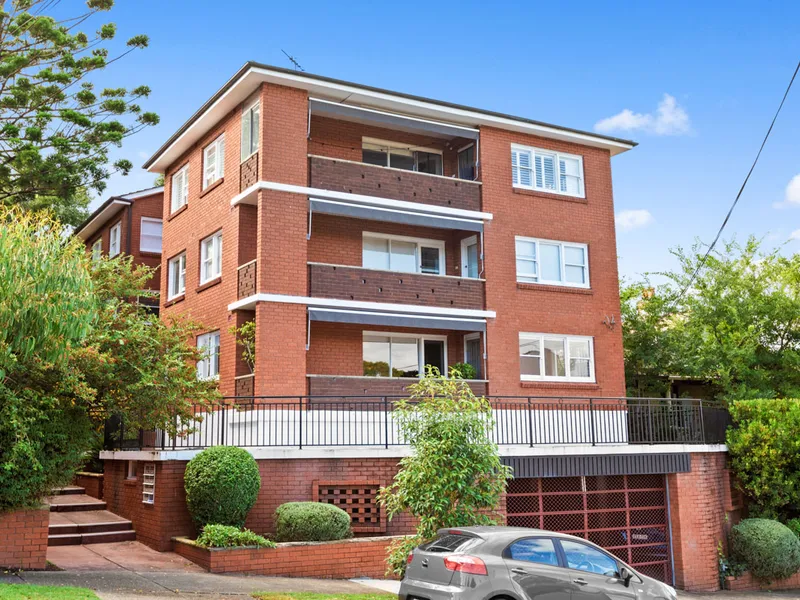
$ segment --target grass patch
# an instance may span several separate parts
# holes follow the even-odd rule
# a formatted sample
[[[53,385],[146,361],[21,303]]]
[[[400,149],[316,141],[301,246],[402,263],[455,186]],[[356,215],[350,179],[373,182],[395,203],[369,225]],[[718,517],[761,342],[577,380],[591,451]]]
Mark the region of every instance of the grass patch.
[[[0,600],[99,600],[93,591],[85,588],[46,586],[41,586],[22,584],[0,584]]]
[[[306,592],[288,593],[279,592],[275,593],[254,593],[253,597],[259,600],[387,600],[390,598],[397,600],[397,594],[381,593],[349,594],[345,593],[333,594],[314,593]]]

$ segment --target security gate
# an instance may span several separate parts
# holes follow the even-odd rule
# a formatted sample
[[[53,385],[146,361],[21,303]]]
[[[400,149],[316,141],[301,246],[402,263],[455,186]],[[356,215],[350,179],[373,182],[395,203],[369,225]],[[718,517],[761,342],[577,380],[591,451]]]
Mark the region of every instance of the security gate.
[[[668,583],[672,582],[672,565],[668,506],[665,475],[623,475],[511,479],[507,491],[507,525],[536,528],[567,533],[581,537],[599,545],[643,573]]]

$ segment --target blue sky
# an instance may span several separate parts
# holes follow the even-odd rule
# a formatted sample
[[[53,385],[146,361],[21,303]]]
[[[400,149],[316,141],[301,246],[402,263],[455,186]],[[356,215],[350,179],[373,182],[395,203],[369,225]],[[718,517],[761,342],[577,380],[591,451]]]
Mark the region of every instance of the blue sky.
[[[124,58],[102,78],[113,85],[149,84],[154,93],[144,106],[161,114],[161,124],[129,139],[120,153],[137,166],[129,177],[113,177],[104,197],[150,186],[154,176],[139,169],[144,160],[248,59],[288,67],[282,48],[294,55],[308,72],[513,114],[592,131],[599,124],[605,132],[639,141],[639,147],[612,160],[616,210],[619,215],[618,242],[621,275],[630,278],[676,265],[667,250],[677,245],[690,245],[696,236],[710,242],[739,187],[800,56],[796,25],[800,18],[800,3],[699,2],[644,3],[581,2],[427,3],[411,5],[377,2],[215,2],[195,0],[119,0],[108,19],[117,22],[120,40],[141,32],[151,36],[151,48]],[[774,247],[800,234],[800,177],[787,197],[787,186],[800,172],[800,85],[798,81],[724,237],[755,235]],[[791,240],[784,249],[788,252],[800,251],[800,240]]]

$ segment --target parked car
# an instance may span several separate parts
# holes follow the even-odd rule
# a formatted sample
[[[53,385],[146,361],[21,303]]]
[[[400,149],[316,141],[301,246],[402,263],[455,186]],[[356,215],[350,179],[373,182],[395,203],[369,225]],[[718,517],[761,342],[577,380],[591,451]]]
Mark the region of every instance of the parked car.
[[[436,539],[415,549],[409,556],[407,570],[400,587],[399,600],[489,600],[504,598],[515,600],[675,600],[677,596],[675,589],[666,584],[641,574],[601,548],[581,538],[549,531],[515,527],[470,527],[440,530]]]

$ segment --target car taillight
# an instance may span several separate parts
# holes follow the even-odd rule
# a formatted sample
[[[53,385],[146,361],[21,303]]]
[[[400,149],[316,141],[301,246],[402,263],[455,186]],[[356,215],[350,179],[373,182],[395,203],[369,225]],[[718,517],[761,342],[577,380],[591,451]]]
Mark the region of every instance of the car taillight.
[[[412,563],[413,557],[413,551],[409,553],[407,559],[407,565],[409,565]]]
[[[479,558],[467,555],[451,555],[444,558],[444,565],[447,570],[479,575],[488,575],[485,563]]]

